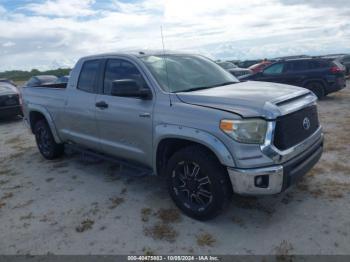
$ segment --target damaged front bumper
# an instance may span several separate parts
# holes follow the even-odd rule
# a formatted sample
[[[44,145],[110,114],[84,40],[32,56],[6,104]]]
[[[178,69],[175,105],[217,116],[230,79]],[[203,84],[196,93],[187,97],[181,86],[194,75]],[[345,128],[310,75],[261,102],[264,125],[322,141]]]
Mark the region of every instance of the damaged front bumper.
[[[280,164],[267,167],[257,168],[247,168],[243,169],[237,168],[228,168],[228,173],[235,193],[245,195],[268,195],[280,193],[296,182],[301,177],[304,175],[317,163],[321,156],[323,151],[323,134],[321,133],[316,141],[302,152],[300,152],[292,158],[285,162]]]

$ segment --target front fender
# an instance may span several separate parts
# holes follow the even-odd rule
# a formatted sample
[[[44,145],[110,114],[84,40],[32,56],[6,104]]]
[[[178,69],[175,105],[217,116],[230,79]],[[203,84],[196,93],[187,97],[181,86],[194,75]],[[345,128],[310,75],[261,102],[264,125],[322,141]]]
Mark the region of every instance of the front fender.
[[[162,124],[155,127],[154,151],[153,156],[153,166],[156,167],[157,155],[156,157],[157,149],[159,144],[163,139],[172,138],[188,140],[194,142],[201,144],[206,147],[210,149],[224,166],[235,167],[234,159],[224,144],[217,138],[209,133],[205,131],[193,128],[182,126],[176,125]]]
[[[43,106],[35,104],[29,104],[27,105],[28,111],[28,116],[29,123],[31,123],[30,114],[32,112],[37,112],[42,114],[45,118],[51,130],[51,131],[56,143],[62,143],[62,141],[58,135],[58,133],[52,117],[47,109]],[[33,131],[33,127],[31,126],[32,131]]]

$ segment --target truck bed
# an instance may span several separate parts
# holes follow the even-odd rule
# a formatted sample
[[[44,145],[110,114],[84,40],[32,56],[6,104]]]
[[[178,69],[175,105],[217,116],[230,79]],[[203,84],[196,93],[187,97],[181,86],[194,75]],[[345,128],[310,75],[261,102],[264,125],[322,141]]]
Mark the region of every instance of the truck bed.
[[[67,90],[63,84],[59,84],[53,85],[49,85],[30,87],[25,87],[20,90],[22,94],[23,101],[24,107],[34,107],[38,106],[42,108],[43,106],[46,111],[50,114],[54,121],[60,121],[59,116],[61,116],[65,109],[65,103],[67,95]],[[25,115],[26,118],[29,119],[29,117]]]

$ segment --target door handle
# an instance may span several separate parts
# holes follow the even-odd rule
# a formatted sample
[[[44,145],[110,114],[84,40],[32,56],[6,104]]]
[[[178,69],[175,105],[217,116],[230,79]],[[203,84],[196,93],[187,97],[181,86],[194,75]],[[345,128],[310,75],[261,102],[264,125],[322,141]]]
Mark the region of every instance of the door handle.
[[[96,102],[95,106],[101,109],[103,109],[108,108],[108,104],[104,101],[98,101],[100,102]]]
[[[142,112],[144,113],[140,113],[139,116],[139,117],[148,118],[152,115],[151,114],[146,112]]]

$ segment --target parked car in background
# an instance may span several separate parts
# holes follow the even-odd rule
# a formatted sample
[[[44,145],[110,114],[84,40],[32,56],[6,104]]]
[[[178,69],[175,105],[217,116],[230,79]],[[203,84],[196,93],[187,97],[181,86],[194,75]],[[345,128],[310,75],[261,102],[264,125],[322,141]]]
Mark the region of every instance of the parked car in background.
[[[57,84],[67,84],[69,79],[69,76],[60,76],[62,77],[58,77],[55,81],[54,83]]]
[[[39,86],[54,83],[57,79],[57,77],[53,75],[37,75],[39,76],[34,76],[29,79],[26,83],[25,86],[31,87],[34,86]]]
[[[15,86],[17,85],[11,80],[6,78],[0,78],[0,84],[3,83],[7,83],[12,85]]]
[[[241,68],[249,68],[249,67],[262,61],[262,59],[257,59],[259,60],[247,60],[241,61],[237,63],[237,66]]]
[[[19,95],[17,88],[13,85],[7,82],[0,82],[0,118],[9,117],[20,115],[22,115],[21,105]]]
[[[250,69],[242,68],[240,68],[236,65],[232,63],[227,61],[223,62],[219,61],[221,62],[217,62],[217,64],[221,66],[223,68],[228,71],[233,75],[239,79],[242,77],[249,75],[252,75],[253,73]]]
[[[350,54],[337,54],[333,55],[330,55],[322,56],[323,58],[330,59],[337,62],[341,64],[345,67],[346,73],[348,76],[350,73]]]
[[[200,220],[205,220],[215,217],[229,204],[233,193],[248,195],[268,195],[280,193],[296,182],[312,168],[320,158],[323,150],[323,136],[317,113],[316,96],[308,90],[299,87],[250,81],[242,82],[212,61],[202,56],[170,52],[171,51],[106,54],[86,57],[79,60],[72,71],[67,88],[54,88],[50,85],[39,88],[24,88],[22,93],[25,119],[35,136],[39,151],[47,159],[54,159],[63,155],[65,145],[75,148],[87,153],[113,157],[114,161],[136,165],[144,174],[157,175],[165,178],[169,193],[176,205],[187,215]]]
[[[261,72],[244,78],[244,80],[250,80],[281,83],[298,86],[306,88],[310,90],[316,94],[319,99],[330,93],[343,89],[346,85],[345,76],[345,72],[338,63],[327,59],[317,58],[301,58],[299,59],[289,59],[276,62],[267,67]]]
[[[284,60],[291,59],[309,58],[311,58],[311,56],[307,55],[289,55],[291,56],[286,56],[278,57],[271,59],[274,61]]]
[[[254,73],[254,74],[260,72],[266,67],[272,63],[271,61],[267,60],[264,59],[264,60],[259,63],[253,65],[248,68]]]

